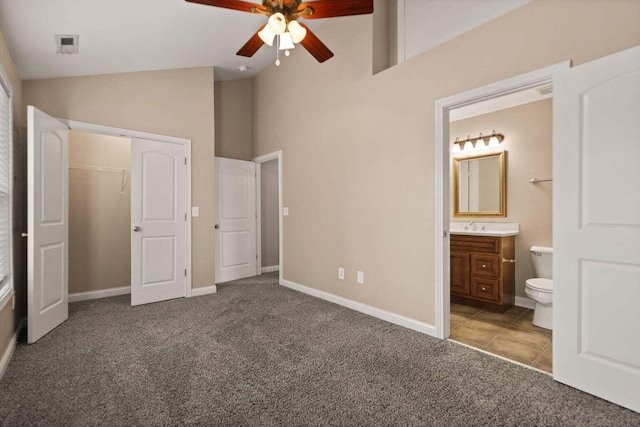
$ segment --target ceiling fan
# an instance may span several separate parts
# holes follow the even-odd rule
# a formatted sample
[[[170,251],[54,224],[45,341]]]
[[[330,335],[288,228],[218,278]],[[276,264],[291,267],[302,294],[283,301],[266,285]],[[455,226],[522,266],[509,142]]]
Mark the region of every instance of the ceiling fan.
[[[253,13],[259,13],[268,17],[268,23],[259,29],[236,54],[242,56],[251,57],[265,44],[272,46],[274,39],[277,39],[278,50],[285,50],[285,55],[289,53],[288,49],[295,47],[294,43],[299,43],[313,56],[321,63],[329,59],[334,55],[329,49],[308,27],[298,22],[298,18],[309,19],[317,19],[373,13],[373,0],[321,0],[304,2],[300,0],[263,0],[262,5],[238,0],[185,0],[189,2]],[[280,65],[278,59],[275,65]]]

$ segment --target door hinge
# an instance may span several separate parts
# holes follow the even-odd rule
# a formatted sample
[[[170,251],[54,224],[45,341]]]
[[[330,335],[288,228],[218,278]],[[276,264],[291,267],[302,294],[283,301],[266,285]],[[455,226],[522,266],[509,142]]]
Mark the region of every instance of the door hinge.
[[[185,276],[186,278],[187,275],[187,269],[184,270]]]
[[[187,165],[187,159],[185,156],[185,165]]]
[[[185,221],[187,221],[187,213],[185,213]]]

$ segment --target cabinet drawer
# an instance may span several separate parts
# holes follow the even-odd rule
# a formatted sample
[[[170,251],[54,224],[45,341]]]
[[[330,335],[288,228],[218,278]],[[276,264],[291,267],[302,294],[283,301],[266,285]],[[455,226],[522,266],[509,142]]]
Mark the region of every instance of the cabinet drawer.
[[[500,256],[485,255],[471,254],[471,274],[485,277],[498,278],[500,277]]]
[[[451,235],[450,244],[451,251],[474,252],[497,254],[500,252],[500,237],[482,236]]]
[[[471,277],[471,296],[480,299],[496,302],[500,302],[500,283],[498,279],[494,279],[479,277]]]

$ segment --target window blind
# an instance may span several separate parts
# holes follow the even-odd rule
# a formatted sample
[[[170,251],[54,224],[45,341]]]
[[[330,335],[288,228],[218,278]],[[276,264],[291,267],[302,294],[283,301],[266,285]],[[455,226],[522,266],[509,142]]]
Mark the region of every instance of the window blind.
[[[0,85],[0,295],[3,289],[9,282],[10,275],[11,243],[10,239],[11,209],[10,190],[11,176],[10,178],[11,130],[12,122],[11,118],[10,99],[8,94],[2,85]]]

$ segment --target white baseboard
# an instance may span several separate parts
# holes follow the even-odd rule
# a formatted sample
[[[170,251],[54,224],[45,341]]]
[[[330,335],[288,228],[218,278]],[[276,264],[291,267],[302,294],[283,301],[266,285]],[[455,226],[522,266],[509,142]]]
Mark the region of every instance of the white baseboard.
[[[26,320],[24,317],[19,323],[17,328],[8,346],[5,351],[0,360],[0,380],[2,379],[15,350],[18,337],[21,331],[26,325]]]
[[[371,306],[332,294],[301,285],[281,278],[280,285],[345,307],[377,318],[401,326],[432,336],[436,337],[436,330],[435,326],[409,318]]]
[[[209,286],[196,288],[192,288],[191,291],[191,297],[201,296],[203,295],[212,294],[217,292],[217,286],[215,285],[211,285]]]
[[[279,265],[273,265],[275,266],[261,267],[261,272],[264,273],[269,273],[279,271]]]
[[[68,302],[76,302],[80,301],[97,299],[128,294],[131,294],[130,286],[126,286],[124,287],[112,288],[100,290],[74,293],[68,295]]]
[[[515,305],[519,307],[529,308],[530,309],[534,309],[535,307],[535,301],[525,297],[516,296],[515,299]]]

